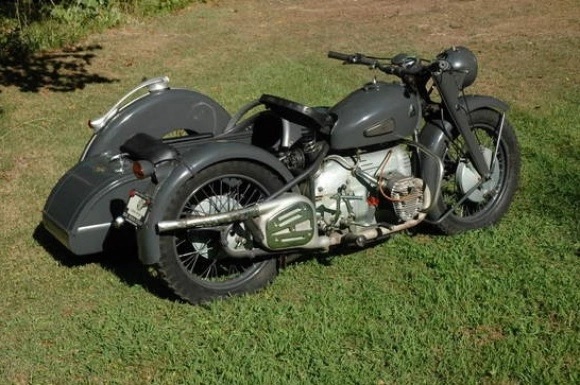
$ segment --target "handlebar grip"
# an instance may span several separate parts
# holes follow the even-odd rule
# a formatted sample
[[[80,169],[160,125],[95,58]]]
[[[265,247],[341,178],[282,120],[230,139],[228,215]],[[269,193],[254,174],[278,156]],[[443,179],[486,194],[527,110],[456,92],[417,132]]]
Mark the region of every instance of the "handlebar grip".
[[[351,61],[352,59],[352,55],[333,51],[329,51],[327,57],[330,58],[345,61]]]

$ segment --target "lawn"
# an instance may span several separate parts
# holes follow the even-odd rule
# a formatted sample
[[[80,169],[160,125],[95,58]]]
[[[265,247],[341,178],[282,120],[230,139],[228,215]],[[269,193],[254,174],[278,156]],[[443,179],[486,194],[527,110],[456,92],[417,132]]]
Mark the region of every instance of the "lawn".
[[[571,384],[580,382],[580,260],[580,70],[580,5],[575,1],[560,0],[544,4],[532,0],[448,1],[290,1],[222,0],[192,6],[171,15],[129,23],[90,37],[67,50],[39,53],[26,62],[0,67],[0,232],[0,260],[5,271],[0,286],[0,383],[5,384],[416,384]],[[523,167],[520,187],[510,212],[498,226],[449,238],[425,232],[398,235],[383,244],[355,252],[313,258],[283,269],[274,283],[262,292],[195,307],[178,301],[131,253],[118,252],[88,257],[72,256],[38,229],[43,203],[59,177],[76,162],[90,134],[85,121],[101,114],[125,92],[147,77],[170,75],[172,85],[193,88],[212,96],[231,111],[265,92],[315,105],[330,105],[374,76],[365,68],[346,67],[325,58],[328,49],[390,56],[406,50],[429,58],[450,45],[467,45],[479,55],[480,75],[471,92],[495,95],[511,104],[510,118],[521,143]]]

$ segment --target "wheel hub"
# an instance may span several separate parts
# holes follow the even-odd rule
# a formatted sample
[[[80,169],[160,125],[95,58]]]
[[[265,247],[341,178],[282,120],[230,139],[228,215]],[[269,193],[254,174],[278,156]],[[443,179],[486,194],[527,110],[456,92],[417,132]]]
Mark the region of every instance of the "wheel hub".
[[[481,176],[476,170],[471,161],[467,160],[464,160],[459,163],[456,174],[456,181],[462,193],[465,194],[477,184],[481,180]],[[494,191],[499,181],[499,169],[496,158],[491,174],[490,179],[481,184],[480,186],[467,197],[468,200],[475,203],[479,203],[485,200],[488,195]],[[492,150],[486,147],[481,147],[482,154],[489,168],[491,166],[492,154]]]
[[[216,196],[211,196],[199,202],[196,206],[191,209],[191,213],[198,213],[201,215],[209,215],[242,208],[239,202],[230,195],[214,195]],[[195,251],[203,258],[209,259],[213,247],[210,246],[210,239],[212,238],[207,236],[207,230],[194,230],[189,232],[188,239]],[[228,225],[227,234],[227,246],[231,247],[236,244],[237,234]],[[203,232],[199,235],[199,231]]]

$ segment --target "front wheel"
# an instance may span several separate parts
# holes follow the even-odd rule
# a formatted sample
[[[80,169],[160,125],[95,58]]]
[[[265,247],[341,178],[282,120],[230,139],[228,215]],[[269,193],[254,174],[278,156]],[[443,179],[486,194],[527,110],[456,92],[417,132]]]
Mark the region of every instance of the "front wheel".
[[[497,144],[501,125],[502,115],[492,110],[483,109],[471,112],[471,129],[475,136],[486,161],[491,168],[491,178],[472,191],[479,180],[479,175],[469,159],[466,143],[461,135],[455,129],[451,138],[447,140],[446,145],[439,148],[437,153],[443,161],[444,167],[444,174],[439,198],[430,214],[430,218],[435,220],[449,214],[435,226],[445,234],[453,234],[468,230],[482,228],[497,223],[507,211],[517,188],[520,169],[520,154],[518,142],[513,128],[508,121],[504,120],[498,148]],[[497,155],[492,158],[497,148]]]
[[[160,244],[161,252],[159,269],[164,280],[175,293],[192,304],[208,301],[216,298],[256,291],[271,282],[277,272],[276,260],[271,258],[260,260],[233,258],[224,251],[223,234],[227,234],[228,242],[249,244],[252,240],[244,236],[243,225],[238,223],[227,228],[197,229],[182,230],[161,236]],[[191,215],[210,215],[238,209],[260,202],[283,186],[279,178],[266,168],[251,162],[239,161],[231,161],[211,166],[197,174],[179,189],[168,206],[164,219],[171,220]]]

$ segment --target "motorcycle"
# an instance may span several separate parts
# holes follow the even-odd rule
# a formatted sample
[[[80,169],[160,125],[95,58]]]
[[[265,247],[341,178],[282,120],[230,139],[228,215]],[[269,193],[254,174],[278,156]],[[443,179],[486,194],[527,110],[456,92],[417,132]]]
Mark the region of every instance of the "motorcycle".
[[[134,229],[139,258],[144,264],[156,266],[165,282],[178,296],[193,304],[257,290],[272,282],[282,261],[304,253],[324,253],[342,246],[366,247],[425,222],[448,235],[496,224],[506,213],[517,189],[520,166],[520,152],[514,129],[505,116],[509,106],[492,96],[466,95],[464,90],[475,81],[478,71],[477,57],[466,47],[451,47],[429,61],[403,54],[389,58],[329,52],[328,57],[350,65],[359,64],[398,78],[399,82],[370,81],[331,107],[312,107],[266,93],[232,116],[214,100],[195,91],[169,87],[168,78],[156,78],[144,82],[123,97],[106,114],[89,122],[94,131],[77,164],[61,178],[48,198],[43,211],[43,226],[73,253],[81,255],[102,252],[120,230]]]

